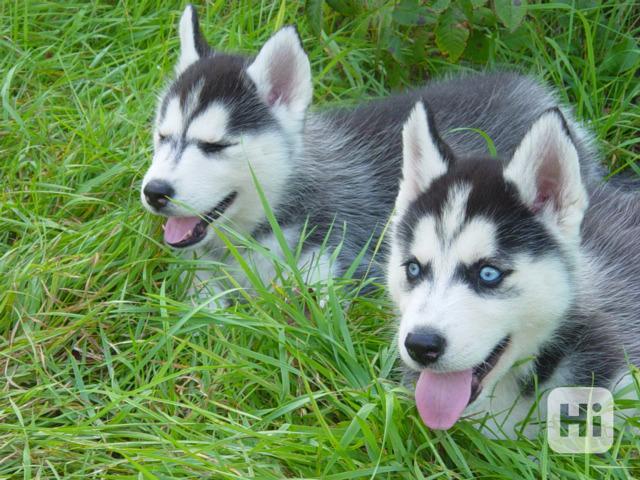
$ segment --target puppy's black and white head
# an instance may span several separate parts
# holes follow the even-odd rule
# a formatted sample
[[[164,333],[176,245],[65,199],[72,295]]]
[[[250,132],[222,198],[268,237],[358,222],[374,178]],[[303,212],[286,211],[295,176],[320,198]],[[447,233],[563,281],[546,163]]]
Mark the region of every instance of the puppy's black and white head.
[[[294,27],[284,27],[269,39],[254,59],[222,53],[211,49],[202,35],[194,7],[187,6],[180,20],[180,54],[176,69],[177,77],[160,101],[155,125],[153,161],[143,180],[141,194],[143,204],[151,212],[169,217],[165,227],[165,242],[174,247],[204,246],[213,241],[215,235],[208,225],[223,221],[230,223],[237,231],[248,232],[263,218],[263,210],[252,175],[252,171],[271,206],[277,206],[292,170],[292,157],[300,147],[305,114],[312,97],[310,65]]]
[[[403,133],[403,178],[397,200],[391,242],[388,282],[391,295],[400,312],[398,339],[401,358],[410,369],[421,372],[416,389],[416,401],[423,420],[432,428],[450,428],[469,404],[484,396],[517,360],[533,355],[550,336],[572,302],[572,275],[573,255],[579,247],[581,222],[587,205],[587,196],[581,180],[577,152],[559,111],[547,111],[532,127],[508,163],[492,158],[457,158],[437,133],[433,118],[419,102],[405,125]]]

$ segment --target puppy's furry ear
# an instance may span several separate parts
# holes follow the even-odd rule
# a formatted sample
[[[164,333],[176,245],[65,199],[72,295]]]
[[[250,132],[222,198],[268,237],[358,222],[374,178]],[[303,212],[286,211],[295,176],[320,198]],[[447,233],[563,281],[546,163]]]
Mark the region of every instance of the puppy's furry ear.
[[[573,240],[579,239],[580,226],[588,203],[588,197],[581,177],[578,153],[572,139],[566,121],[558,108],[545,112],[533,125],[520,144],[505,171],[504,176],[516,185],[523,200],[533,212],[540,216],[547,222],[557,227],[559,231]]]
[[[403,158],[402,179],[396,205],[397,211],[402,211],[423,192],[427,190],[434,179],[446,173],[453,159],[453,155],[450,149],[440,137],[435,127],[433,117],[423,102],[418,101],[403,127]]]
[[[297,31],[293,26],[285,26],[273,35],[264,45],[251,65],[247,68],[247,73],[256,86],[259,95],[268,106],[277,111],[283,111],[297,119],[302,119],[312,99],[312,90],[311,71],[308,58],[302,47]]]
[[[180,57],[175,69],[177,74],[184,72],[188,67],[199,59],[207,56],[210,52],[210,48],[207,43],[200,30],[198,19],[195,7],[189,4],[184,10],[179,23],[180,49]]]

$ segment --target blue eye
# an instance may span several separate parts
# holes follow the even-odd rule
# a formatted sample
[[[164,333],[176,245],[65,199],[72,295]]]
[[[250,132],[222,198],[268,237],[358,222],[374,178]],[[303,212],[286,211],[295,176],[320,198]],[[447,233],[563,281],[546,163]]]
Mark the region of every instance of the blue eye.
[[[410,280],[415,280],[421,276],[422,270],[420,264],[414,261],[410,261],[405,265],[407,278]]]
[[[503,272],[497,268],[489,265],[482,267],[479,272],[479,278],[485,285],[490,286],[497,286],[503,278]]]

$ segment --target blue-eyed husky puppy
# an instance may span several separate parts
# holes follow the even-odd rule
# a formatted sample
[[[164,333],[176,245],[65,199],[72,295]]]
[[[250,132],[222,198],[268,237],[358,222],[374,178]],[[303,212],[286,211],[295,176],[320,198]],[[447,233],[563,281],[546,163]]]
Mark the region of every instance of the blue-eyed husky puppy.
[[[403,175],[393,220],[388,268],[388,289],[400,313],[398,336],[400,355],[409,370],[408,381],[414,381],[417,406],[423,421],[433,429],[449,429],[462,415],[490,413],[507,434],[513,434],[513,426],[527,415],[534,400],[536,381],[539,392],[558,386],[599,386],[613,389],[629,382],[627,358],[632,362],[640,361],[640,196],[603,185],[588,192],[580,173],[581,154],[574,128],[556,107],[541,114],[513,149],[495,137],[499,159],[483,155],[462,140],[450,145],[435,127],[450,124],[451,111],[434,111],[429,104],[417,103],[403,129]],[[492,135],[495,131],[494,117],[486,116],[485,123],[475,124]]]
[[[272,36],[255,57],[223,53],[210,47],[202,36],[194,8],[187,6],[180,21],[180,53],[173,82],[160,99],[153,136],[154,158],[142,182],[141,195],[143,204],[151,212],[165,217],[164,240],[175,249],[195,249],[202,258],[226,261],[224,244],[211,226],[229,226],[239,233],[251,235],[275,255],[282,254],[265,216],[263,206],[254,181],[254,174],[291,247],[296,247],[305,223],[309,226],[298,262],[301,269],[310,268],[309,281],[342,274],[370,241],[370,247],[355,275],[362,275],[368,267],[371,252],[391,213],[399,182],[401,166],[401,128],[416,100],[425,97],[448,127],[482,127],[490,118],[495,129],[491,133],[509,154],[542,111],[558,105],[553,96],[529,77],[506,73],[477,75],[428,84],[425,88],[356,107],[313,113],[308,112],[312,97],[311,67],[294,28],[286,26]],[[585,135],[572,122],[585,176],[592,185],[599,181],[598,160]],[[247,260],[267,282],[274,273],[272,262],[254,252]],[[481,137],[471,131],[459,131],[454,137],[479,152],[486,148]],[[340,250],[334,261],[330,257],[339,244]],[[328,234],[327,247],[321,254],[320,248]]]

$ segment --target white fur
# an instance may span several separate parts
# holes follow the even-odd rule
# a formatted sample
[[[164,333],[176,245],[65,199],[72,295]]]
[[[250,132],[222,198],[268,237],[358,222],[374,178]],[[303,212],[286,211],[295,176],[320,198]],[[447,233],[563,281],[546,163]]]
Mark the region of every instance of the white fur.
[[[181,17],[179,25],[180,47],[180,54],[178,62],[175,68],[177,74],[184,72],[188,67],[200,58],[197,51],[194,39],[193,20],[195,13],[193,6],[187,5]]]
[[[157,131],[165,135],[172,135],[173,142],[157,143],[152,163],[143,180],[143,188],[150,180],[161,179],[170,183],[176,192],[170,206],[163,213],[171,215],[186,216],[203,215],[215,207],[219,202],[233,191],[237,192],[236,199],[218,221],[226,223],[240,233],[248,234],[264,216],[262,204],[252,176],[253,171],[270,205],[276,205],[286,185],[291,170],[287,140],[276,132],[271,131],[234,137],[227,134],[227,125],[229,114],[223,104],[215,103],[186,125],[184,120],[189,118],[191,109],[188,104],[186,111],[180,111],[178,98],[169,100],[166,113]],[[213,155],[204,154],[197,146],[199,141],[205,142],[218,141],[232,145]],[[208,229],[206,236],[197,247],[220,243],[213,229]],[[152,211],[145,199],[142,194],[142,202]],[[184,133],[187,143],[183,144],[181,139]],[[190,96],[197,98],[197,91]]]
[[[229,119],[229,114],[226,108],[221,103],[212,103],[205,110],[192,120],[186,132],[186,140],[209,142],[212,143],[219,142],[224,138],[227,132],[227,126]]]
[[[518,439],[518,432],[521,431],[528,438],[534,438],[546,417],[546,398],[548,390],[542,394],[536,410],[531,414],[529,423],[524,427],[523,422],[529,415],[536,400],[535,396],[525,397],[520,393],[520,385],[517,376],[498,365],[485,380],[485,384],[489,382],[494,386],[484,386],[490,392],[484,394],[465,410],[464,417],[483,421],[481,430],[486,437],[499,439],[506,438]],[[500,375],[500,382],[490,381],[489,377],[496,377]],[[502,365],[507,364],[503,360]]]
[[[463,264],[470,265],[484,258],[493,258],[498,252],[498,248],[496,244],[496,229],[494,224],[485,218],[478,216],[469,221],[465,228],[461,230],[452,248],[452,256],[456,258]]]
[[[163,146],[157,153],[158,159],[154,158],[154,162],[145,177],[144,183],[154,178],[161,178],[167,180],[174,186],[176,193],[171,206],[170,214],[188,216],[205,214],[232,191],[237,191],[236,199],[218,222],[225,221],[241,233],[249,233],[264,216],[261,200],[255,187],[251,172],[254,172],[270,204],[275,204],[284,188],[287,177],[286,164],[282,165],[280,151],[285,146],[281,144],[271,135],[266,133],[258,135],[237,138],[237,145],[232,146],[217,154],[215,160],[204,154],[194,145],[186,147],[177,163],[172,161],[174,153],[170,146]],[[218,238],[212,230],[208,230],[207,237],[200,243],[204,245]]]
[[[404,160],[400,188],[396,203],[396,211],[403,212],[409,204],[420,192],[425,191],[433,180],[446,172],[447,166],[438,149],[430,133],[427,116],[424,104],[420,101],[416,104],[403,128],[403,156]]]
[[[443,208],[442,218],[440,223],[442,228],[442,236],[441,240],[451,241],[457,232],[459,232],[465,218],[465,213],[470,192],[471,192],[471,186],[466,184],[459,184],[454,186],[449,190],[447,200]]]
[[[309,60],[300,43],[299,37],[293,27],[288,26],[281,29],[266,42],[251,65],[247,69],[247,73],[255,84],[259,94],[263,100],[272,110],[283,126],[291,133],[299,132],[307,109],[311,102],[313,92]]]
[[[541,210],[541,215],[547,224],[559,229],[566,240],[576,241],[579,236],[580,226],[589,201],[581,178],[578,154],[572,141],[565,132],[561,119],[557,112],[549,112],[541,117],[532,127],[516,151],[511,162],[505,171],[505,177],[516,184],[524,201],[531,206]]]
[[[440,244],[435,236],[436,226],[436,219],[432,216],[425,216],[416,224],[414,231],[414,241],[411,249],[414,256],[423,264],[436,257],[440,250]],[[404,260],[397,262],[399,266]]]
[[[165,114],[157,120],[153,161],[143,180],[142,191],[149,180],[158,179],[168,182],[176,192],[169,207],[161,212],[166,215],[185,216],[203,215],[234,190],[238,193],[233,203],[218,221],[226,223],[240,233],[249,233],[265,216],[252,174],[256,177],[270,205],[277,205],[292,172],[292,158],[299,153],[304,115],[312,96],[311,76],[309,63],[293,27],[285,27],[268,40],[246,73],[256,84],[258,91],[283,127],[283,131],[271,130],[234,137],[228,134],[229,111],[222,103],[214,103],[194,119],[189,119],[197,105],[202,84],[198,84],[189,94],[185,105],[181,107],[178,97],[169,99]],[[181,19],[180,32],[182,51],[180,65],[198,60],[193,39],[192,7],[187,7]],[[213,155],[206,155],[196,147],[198,142],[220,142],[232,145]],[[214,230],[208,229],[206,237],[196,245],[201,248],[219,243]],[[160,135],[171,137],[172,142],[159,142]],[[143,204],[152,211],[145,198],[141,195]]]
[[[408,355],[404,343],[407,334],[419,328],[434,328],[446,337],[449,346],[437,366],[443,370],[461,370],[475,366],[484,360],[499,341],[507,335],[512,334],[512,346],[503,354],[502,361],[508,368],[513,361],[535,353],[566,312],[571,298],[570,279],[560,259],[553,256],[536,257],[521,255],[515,259],[512,274],[505,279],[502,289],[515,291],[518,295],[508,296],[481,297],[463,283],[453,278],[457,266],[461,263],[470,264],[480,259],[493,257],[496,253],[495,227],[489,222],[479,217],[467,224],[453,237],[441,238],[438,233],[445,229],[439,228],[432,217],[426,217],[418,223],[411,253],[423,264],[431,264],[433,281],[426,280],[412,290],[407,288],[402,261],[393,263],[391,278],[405,287],[392,288],[392,294],[401,314],[398,339],[400,355],[404,362],[416,370],[421,369]],[[485,379],[485,385],[491,386],[492,374]],[[500,372],[500,363],[492,373]]]
[[[209,302],[213,298],[215,303],[211,304],[211,308],[219,308],[227,297],[220,281],[224,273],[217,266],[219,262],[224,262],[224,271],[231,276],[244,290],[252,290],[253,286],[240,265],[230,254],[222,258],[223,250],[219,249],[213,251],[201,252],[199,256],[202,261],[211,261],[211,269],[201,269],[196,272],[196,278],[191,290],[192,295],[195,295],[199,302]],[[246,252],[243,258],[250,267],[253,274],[258,276],[263,283],[267,284],[273,280],[277,273],[275,267],[278,263],[285,261],[285,255],[275,235],[270,233],[256,238],[260,245],[260,249]],[[307,285],[314,285],[325,282],[336,274],[337,263],[330,258],[329,252],[322,252],[317,249],[309,249],[298,260],[297,265]],[[289,227],[282,230],[283,235],[290,251],[295,251],[300,234],[299,227]]]
[[[168,101],[165,115],[161,122],[157,124],[156,131],[157,135],[161,135],[169,137],[179,135],[181,131],[183,122],[183,115],[180,106],[179,98],[175,97]]]

